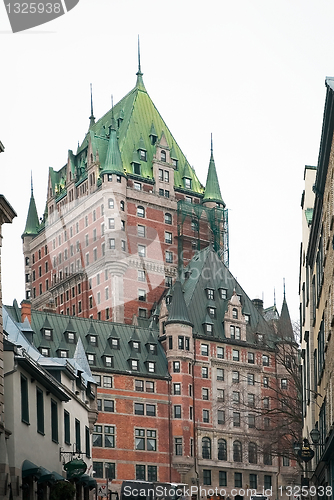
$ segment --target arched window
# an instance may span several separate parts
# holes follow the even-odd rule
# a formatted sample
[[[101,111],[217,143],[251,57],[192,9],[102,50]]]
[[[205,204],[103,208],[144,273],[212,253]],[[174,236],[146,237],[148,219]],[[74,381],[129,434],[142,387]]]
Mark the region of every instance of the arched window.
[[[249,463],[256,464],[257,462],[257,447],[256,443],[252,442],[250,442],[248,446],[248,459]]]
[[[108,207],[109,209],[113,209],[114,207],[114,200],[111,198],[109,198],[108,201]]]
[[[203,437],[205,438],[202,438],[202,458],[205,459],[211,459],[211,439],[207,437]]]
[[[143,218],[145,218],[145,211],[144,207],[140,206],[138,206],[137,209],[137,216]]]
[[[161,152],[161,161],[166,162],[166,153],[163,149]]]
[[[218,460],[227,460],[227,444],[225,439],[219,439],[218,442]]]
[[[242,445],[240,441],[234,441],[233,446],[233,461],[236,462],[242,462]]]
[[[232,313],[233,319],[237,319],[238,317],[238,310],[235,308],[233,308]]]
[[[172,215],[169,213],[165,213],[165,223],[168,224],[172,224]]]

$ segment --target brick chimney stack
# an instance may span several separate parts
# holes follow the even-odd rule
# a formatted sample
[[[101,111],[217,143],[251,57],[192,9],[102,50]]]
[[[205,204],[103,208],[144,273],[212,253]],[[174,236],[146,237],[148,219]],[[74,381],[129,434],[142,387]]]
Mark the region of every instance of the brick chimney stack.
[[[26,317],[27,317],[30,324],[31,324],[31,302],[26,300],[23,300],[21,303],[21,322],[23,323]]]

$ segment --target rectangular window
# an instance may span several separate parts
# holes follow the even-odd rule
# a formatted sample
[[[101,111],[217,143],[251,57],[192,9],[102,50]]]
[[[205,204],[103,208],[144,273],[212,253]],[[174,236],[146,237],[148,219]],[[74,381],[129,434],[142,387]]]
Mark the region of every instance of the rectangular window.
[[[271,489],[272,485],[272,476],[268,475],[264,475],[264,488],[267,489]]]
[[[201,355],[206,356],[210,355],[209,354],[209,346],[206,344],[201,344]]]
[[[138,255],[141,257],[146,257],[146,247],[143,245],[138,245]]]
[[[144,392],[144,381],[142,380],[135,380],[135,390],[140,392]]]
[[[263,377],[263,386],[265,387],[269,387],[269,378],[267,377]]]
[[[114,412],[114,401],[112,400],[105,399],[104,402],[104,411],[107,412]]]
[[[232,383],[239,383],[239,372],[237,371],[232,371]]]
[[[154,382],[148,381],[147,380],[145,385],[146,389],[146,392],[149,393],[154,393]]]
[[[173,364],[173,372],[176,373],[180,373],[180,362],[178,361],[174,361]]]
[[[217,368],[217,380],[222,381],[224,381],[224,369]]]
[[[269,357],[270,356],[266,355],[263,354],[262,360],[263,366],[269,366]]]
[[[203,421],[204,423],[208,423],[210,422],[209,415],[209,410],[205,410],[204,408],[203,413]]]
[[[208,367],[202,367],[202,378],[208,378]]]
[[[57,402],[51,399],[51,437],[54,442],[58,443],[58,409]]]
[[[64,410],[64,440],[66,444],[71,444],[70,441],[70,415],[68,411],[66,410]]]
[[[88,427],[86,425],[85,428],[85,447],[86,457],[90,458],[91,457],[90,448],[90,432]]]
[[[135,415],[144,415],[144,404],[140,403],[135,403],[134,406],[134,411]]]
[[[234,475],[234,486],[237,488],[241,488],[242,486],[242,473],[235,472]]]
[[[167,232],[166,230],[165,235],[165,243],[170,244],[172,244],[172,234],[171,232]]]
[[[248,363],[250,364],[254,364],[255,362],[255,356],[253,352],[248,352]]]
[[[209,400],[209,389],[207,388],[202,388],[202,399],[205,400]]]
[[[165,258],[166,263],[173,263],[173,253],[170,251],[166,251]]]
[[[28,381],[26,377],[24,377],[21,373],[21,418],[22,422],[29,424],[29,409],[28,390]]]
[[[152,404],[146,404],[146,415],[149,416],[156,416],[156,406]]]
[[[145,469],[145,465],[136,465],[136,480],[141,481],[145,481],[146,477]],[[134,184],[136,184],[135,182]]]
[[[180,456],[184,455],[183,454],[182,445],[182,437],[178,437],[180,438],[175,438],[175,455]]]
[[[183,350],[184,350],[184,338],[183,336],[179,336],[178,339],[178,349]]]
[[[174,418],[181,418],[181,405],[175,405],[174,408]]]
[[[156,482],[157,480],[157,466],[149,465],[147,467],[147,481],[152,482]]]
[[[239,356],[239,350],[233,349],[232,354],[233,361],[239,361],[240,357]]]
[[[227,476],[226,471],[219,471],[219,486],[227,486]]]
[[[224,347],[217,347],[217,358],[222,359],[224,359]]]
[[[103,387],[106,388],[112,388],[112,377],[108,376],[103,376]]]
[[[249,414],[248,417],[248,427],[251,428],[255,428],[255,415],[253,414]]]
[[[236,427],[240,427],[240,413],[238,412],[233,412],[233,426]]]
[[[206,485],[211,485],[211,470],[209,470],[203,469],[203,484]]]
[[[94,425],[93,442],[93,447],[102,447],[102,436],[103,438],[102,429],[102,425]]]
[[[176,395],[181,395],[181,384],[179,383],[174,383],[173,386],[173,394]]]
[[[76,452],[80,453],[81,451],[81,436],[80,421],[77,419],[75,419],[75,446]]]
[[[115,446],[115,427],[113,426],[105,425],[104,428],[104,447],[110,448],[114,448]]]
[[[94,476],[94,478],[103,478],[103,462],[93,462],[93,469],[95,473]]]
[[[247,376],[247,381],[248,385],[254,385],[255,381],[254,376],[254,374],[248,373]]]
[[[250,474],[249,477],[249,485],[251,489],[257,489],[257,474]]]
[[[233,391],[232,396],[233,402],[236,403],[240,403],[240,392],[236,391]]]
[[[37,432],[44,434],[44,404],[43,391],[37,387],[36,391],[36,395],[37,413]]]
[[[224,424],[225,422],[225,411],[223,410],[218,410],[217,414],[217,418],[218,424]]]

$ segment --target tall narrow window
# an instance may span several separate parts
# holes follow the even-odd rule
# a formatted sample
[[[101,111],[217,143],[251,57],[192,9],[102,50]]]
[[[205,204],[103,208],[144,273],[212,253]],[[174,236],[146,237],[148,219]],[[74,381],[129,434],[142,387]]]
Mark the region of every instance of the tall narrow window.
[[[57,404],[58,403],[53,400],[51,400],[51,437],[54,442],[58,443],[58,409]]]
[[[36,395],[37,413],[37,431],[42,434],[44,434],[44,408],[43,391],[37,387],[36,391]]]
[[[75,420],[75,435],[76,441],[75,446],[76,444],[76,450],[77,452],[81,452],[81,443],[80,426],[80,421],[76,419]]]
[[[64,440],[66,444],[70,444],[70,415],[68,411],[66,410],[64,410]]]
[[[26,377],[24,377],[21,373],[21,420],[26,423],[29,424],[29,410],[28,391],[28,382]]]
[[[89,458],[91,457],[90,448],[90,434],[89,429],[86,425],[85,430],[85,443],[86,453],[86,457]]]

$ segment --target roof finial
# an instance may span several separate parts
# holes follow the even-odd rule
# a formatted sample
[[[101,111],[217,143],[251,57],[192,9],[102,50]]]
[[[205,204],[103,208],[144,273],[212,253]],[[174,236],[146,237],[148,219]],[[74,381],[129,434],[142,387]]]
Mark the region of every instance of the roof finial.
[[[211,160],[213,157],[213,137],[211,132]]]
[[[285,278],[283,278],[283,300],[286,300],[285,285]]]
[[[140,56],[140,44],[139,33],[138,35],[138,70],[137,75],[142,75],[141,69]]]
[[[31,196],[33,196],[33,184],[32,169],[31,172]]]
[[[275,286],[274,289],[274,306],[276,306],[276,299]]]
[[[92,88],[92,84],[90,84],[91,103],[91,114],[89,118],[90,120],[90,127],[95,124],[95,118],[93,112],[93,105]]]

